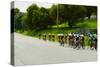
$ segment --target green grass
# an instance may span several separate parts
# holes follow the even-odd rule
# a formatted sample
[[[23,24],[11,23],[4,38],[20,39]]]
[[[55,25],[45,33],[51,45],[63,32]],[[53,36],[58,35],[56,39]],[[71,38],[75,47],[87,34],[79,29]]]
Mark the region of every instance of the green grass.
[[[47,29],[41,30],[34,32],[37,34],[41,33],[52,34],[57,34],[61,33],[66,34],[70,32],[75,32],[79,30],[80,29],[97,29],[97,21],[95,20],[86,20],[86,21],[79,23],[77,23],[76,27],[70,28],[68,27],[68,23],[67,22],[59,25],[57,26],[58,25],[54,25]]]
[[[80,28],[85,28],[96,29],[97,27],[97,20],[96,19],[92,19],[90,20],[86,20],[83,22],[76,22],[78,23],[74,26]],[[63,24],[59,24],[58,26],[56,25],[50,26],[53,28],[55,28],[60,27],[58,28],[68,27],[68,22],[64,22]]]
[[[77,26],[78,27],[82,28],[86,28],[89,29],[87,28],[92,29],[96,29],[97,27],[97,21],[95,20],[87,20],[82,23],[78,23]]]
[[[65,22],[62,24],[57,25],[59,26],[55,25],[54,25],[50,27],[55,28],[60,27],[58,28],[64,27],[68,27],[68,22]]]

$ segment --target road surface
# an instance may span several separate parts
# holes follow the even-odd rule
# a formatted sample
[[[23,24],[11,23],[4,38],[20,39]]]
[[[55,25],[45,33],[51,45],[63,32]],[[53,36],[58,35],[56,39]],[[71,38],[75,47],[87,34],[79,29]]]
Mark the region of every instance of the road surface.
[[[87,49],[83,50],[84,49],[77,50],[72,48],[66,47],[68,46],[63,47],[62,48],[58,42],[43,41],[42,39],[40,40],[37,38],[23,35],[16,33],[14,33],[14,37],[15,35],[14,39],[15,53],[15,64],[16,66],[23,65],[31,65],[42,64],[61,63],[66,63],[79,62],[92,61],[96,61],[97,59],[97,52],[94,50]]]

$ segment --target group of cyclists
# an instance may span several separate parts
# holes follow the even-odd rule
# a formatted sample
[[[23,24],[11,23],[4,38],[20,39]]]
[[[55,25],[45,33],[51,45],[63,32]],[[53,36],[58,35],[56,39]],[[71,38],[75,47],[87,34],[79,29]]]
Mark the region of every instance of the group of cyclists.
[[[88,44],[87,46],[91,48],[89,49],[93,49],[97,50],[97,34],[95,33],[90,33],[86,35],[85,35],[82,33],[69,33],[68,37],[69,36],[68,40],[69,38],[69,46],[72,46],[74,48],[78,48],[78,49],[82,47],[84,50],[86,45],[85,43],[86,39],[87,36],[88,40],[87,38],[88,42],[87,40]]]
[[[39,34],[39,39],[41,39],[41,36],[43,40],[49,39],[47,40],[53,41],[57,40],[60,44],[60,45],[64,47],[66,43],[67,44],[69,44],[67,45],[72,48],[81,49],[79,48],[85,49],[86,44],[85,43],[86,36],[88,39],[87,38],[88,42],[87,40],[88,44],[87,47],[89,47],[92,51],[93,49],[97,50],[97,34],[95,33],[90,33],[90,32],[87,34],[85,34],[81,32],[77,32],[73,33],[71,32],[67,34],[55,34],[57,35],[53,34],[48,34],[47,36],[44,32],[44,34]]]

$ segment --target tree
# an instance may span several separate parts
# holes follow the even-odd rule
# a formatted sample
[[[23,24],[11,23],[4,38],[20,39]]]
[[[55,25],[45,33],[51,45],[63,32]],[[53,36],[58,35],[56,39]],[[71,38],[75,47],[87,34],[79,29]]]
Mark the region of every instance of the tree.
[[[28,30],[29,29],[27,17],[27,13],[24,13],[23,17],[22,18],[23,30]]]
[[[60,20],[64,21],[68,21],[69,28],[70,27],[71,27],[75,26],[76,22],[80,20],[83,20],[84,16],[85,18],[86,8],[82,6],[80,6],[74,5],[76,6],[70,5],[66,5],[60,4],[59,7],[59,16]],[[63,15],[62,13],[63,11]]]
[[[14,11],[14,15],[18,14],[20,11],[18,8],[13,8],[15,9],[11,9]]]
[[[40,9],[40,13],[41,12],[45,15],[43,16],[48,16],[46,17],[48,18],[44,19],[47,23],[48,25],[47,26],[53,25],[54,23],[52,17],[51,18],[49,11],[51,11],[47,8],[41,7]]]
[[[36,29],[43,29],[48,27],[49,17],[48,19],[48,14],[44,13],[40,11],[34,11],[33,16],[34,14],[33,20],[34,26],[32,26]]]
[[[23,14],[24,13],[21,12],[17,13],[14,17],[14,24],[15,30],[18,30],[23,31],[23,25],[22,20]]]
[[[66,15],[67,15],[66,13],[68,12],[66,12],[67,9],[65,9],[65,6],[63,4],[60,4],[58,5],[58,19],[61,24],[61,23],[66,21]],[[66,14],[66,15],[65,15]]]
[[[52,6],[49,10],[49,14],[52,20],[52,24],[57,24],[58,21],[56,20],[58,20],[57,15],[57,10],[58,6],[57,8],[58,5],[52,5]]]
[[[22,19],[21,18],[23,17],[23,13],[21,12],[20,11],[18,8],[14,8],[12,9],[11,10],[11,28],[12,26],[11,31],[13,32],[17,30],[22,30],[23,26],[22,23]],[[14,27],[14,31],[13,29]]]
[[[40,8],[36,5],[32,4],[32,5],[28,7],[27,12],[27,16],[22,19],[26,20],[24,19],[26,18],[27,23],[26,21],[25,26],[26,24],[29,29],[30,30],[35,30],[47,28],[49,24],[52,24],[50,23],[51,19],[49,15],[48,9],[42,7]]]
[[[42,6],[39,10],[44,13],[48,14],[49,12],[49,10],[43,7]]]
[[[20,11],[18,8],[12,8],[11,11],[11,33],[15,32],[14,31],[14,27],[15,29],[14,25],[15,21],[14,23],[16,16]]]
[[[86,15],[88,18],[89,20],[91,16],[94,12],[95,15],[97,15],[97,7],[93,6],[92,7],[88,6],[86,6]]]
[[[33,18],[36,16],[33,15],[35,11],[39,9],[37,5],[35,4],[33,4],[27,8],[27,22],[26,23],[29,30],[33,30],[35,25],[34,26]]]

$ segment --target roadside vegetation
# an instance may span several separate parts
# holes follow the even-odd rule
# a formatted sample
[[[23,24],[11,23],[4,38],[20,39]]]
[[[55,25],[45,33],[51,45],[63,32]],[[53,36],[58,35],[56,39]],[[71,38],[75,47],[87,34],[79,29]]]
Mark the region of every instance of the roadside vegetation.
[[[93,6],[89,6],[75,5],[66,5],[64,4],[52,5],[51,8],[39,7],[37,6],[39,5],[33,4],[28,7],[26,12],[19,12],[21,11],[17,8],[13,8],[11,11],[11,18],[15,19],[13,20],[12,21],[12,26],[14,26],[14,30],[12,30],[12,32],[16,32],[26,35],[31,36],[38,37],[38,34],[41,34],[46,33],[47,35],[51,34],[55,34],[56,38],[57,36],[57,34],[63,33],[64,34],[68,34],[70,32],[79,32],[79,30],[84,29],[97,29],[97,7]],[[86,35],[85,40],[85,44],[88,45],[88,39]],[[56,39],[57,42],[57,38]]]

